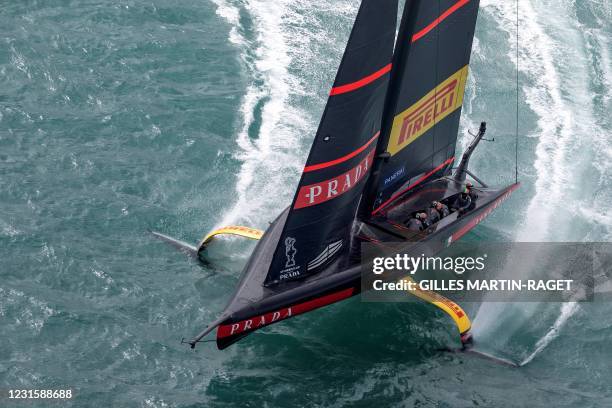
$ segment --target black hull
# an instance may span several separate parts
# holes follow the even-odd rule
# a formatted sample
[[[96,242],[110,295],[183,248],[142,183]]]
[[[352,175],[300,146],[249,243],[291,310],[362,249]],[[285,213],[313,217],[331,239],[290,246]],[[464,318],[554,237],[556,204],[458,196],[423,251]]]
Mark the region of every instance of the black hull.
[[[306,280],[286,284],[282,289],[266,287],[262,285],[269,259],[278,239],[279,229],[286,215],[285,211],[270,227],[258,245],[245,268],[239,287],[221,317],[217,330],[217,347],[222,350],[258,329],[348,298],[361,293],[361,269],[358,263],[346,266],[346,260],[340,260],[332,264],[321,273]],[[481,189],[475,206],[460,216],[456,213],[451,214],[425,231],[415,234],[393,220],[408,213],[433,199],[441,199],[456,193],[460,187],[452,179],[442,178],[426,184],[417,190],[400,199],[383,215],[367,220],[356,238],[381,244],[404,242],[407,246],[403,253],[424,253],[428,256],[434,255],[460,238],[482,221],[510,195],[520,184],[514,184],[502,189]]]

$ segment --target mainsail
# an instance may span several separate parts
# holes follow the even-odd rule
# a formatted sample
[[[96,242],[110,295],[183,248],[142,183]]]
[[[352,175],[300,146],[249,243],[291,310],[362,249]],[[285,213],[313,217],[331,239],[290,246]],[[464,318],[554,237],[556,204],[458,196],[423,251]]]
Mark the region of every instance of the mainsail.
[[[455,149],[462,104],[479,4],[479,0],[408,0],[405,7],[394,56],[392,77],[384,115],[378,153],[388,153],[386,158],[375,164],[376,174],[370,179],[364,204],[367,213],[377,214],[402,194],[428,179],[445,174],[452,166],[455,156]]]
[[[268,286],[302,277],[319,271],[348,250],[352,224],[374,157],[379,136],[392,61],[398,6],[398,0],[363,0],[359,10],[339,69],[303,172],[265,281]]]

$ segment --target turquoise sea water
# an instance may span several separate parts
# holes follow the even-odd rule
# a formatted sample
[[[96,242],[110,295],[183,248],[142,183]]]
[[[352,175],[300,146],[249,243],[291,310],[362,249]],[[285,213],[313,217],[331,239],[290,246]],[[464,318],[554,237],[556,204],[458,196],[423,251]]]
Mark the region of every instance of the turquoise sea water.
[[[214,227],[235,222],[263,228],[290,202],[359,2],[352,0],[270,1],[266,0],[34,1],[0,1],[0,388],[72,388],[76,398],[56,406],[186,407],[240,406],[599,407],[612,406],[611,304],[475,305],[475,332],[484,347],[528,364],[516,370],[464,355],[440,354],[438,348],[457,344],[456,333],[447,318],[423,304],[365,304],[355,298],[263,330],[221,353],[211,344],[201,344],[195,352],[179,343],[213,320],[227,302],[253,244],[233,240],[218,243],[210,265],[203,266],[150,237],[149,228],[192,242]],[[467,238],[474,240],[570,241],[608,241],[612,238],[611,191],[612,5],[611,1],[520,0],[520,177],[524,186]],[[513,180],[515,113],[515,15],[513,2],[482,1],[462,124],[462,146],[467,142],[466,131],[485,119],[495,143],[482,144],[471,165],[493,185]],[[15,406],[45,406],[49,403],[20,403]]]

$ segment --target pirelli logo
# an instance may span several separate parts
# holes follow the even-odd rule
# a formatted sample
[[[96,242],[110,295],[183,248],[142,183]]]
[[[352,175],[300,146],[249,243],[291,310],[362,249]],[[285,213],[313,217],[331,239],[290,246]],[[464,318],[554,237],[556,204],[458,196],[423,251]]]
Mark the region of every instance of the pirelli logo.
[[[437,123],[462,106],[463,99],[468,70],[467,64],[423,97],[415,104],[399,114],[394,119],[393,125],[387,151],[392,155],[396,154],[436,125]]]

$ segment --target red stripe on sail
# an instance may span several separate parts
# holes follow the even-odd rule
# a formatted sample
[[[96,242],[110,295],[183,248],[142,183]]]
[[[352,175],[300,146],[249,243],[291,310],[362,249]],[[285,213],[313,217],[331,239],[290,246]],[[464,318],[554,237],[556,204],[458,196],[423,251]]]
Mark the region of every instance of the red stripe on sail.
[[[456,158],[453,156],[420,178],[414,183],[407,187],[407,188],[392,195],[392,197],[386,201],[372,212],[372,215],[375,215],[392,202],[400,196],[423,182],[434,174],[453,162]]]
[[[418,40],[423,37],[431,31],[443,21],[455,12],[468,3],[471,0],[460,0],[443,13],[431,23],[423,29],[414,34],[412,38],[412,44]]]
[[[362,152],[375,140],[380,136],[380,130],[365,144],[359,148],[352,152],[346,155],[334,160],[322,163],[312,165],[304,167],[304,172],[310,172],[330,167],[344,162],[356,156]]]
[[[365,86],[369,84],[391,71],[392,67],[391,63],[381,69],[355,82],[340,86],[332,88],[330,92],[331,97],[332,96],[347,93],[355,90]]]

